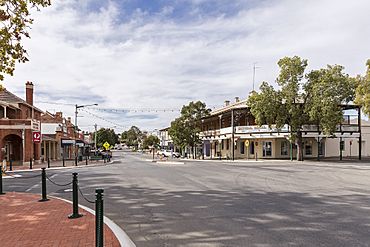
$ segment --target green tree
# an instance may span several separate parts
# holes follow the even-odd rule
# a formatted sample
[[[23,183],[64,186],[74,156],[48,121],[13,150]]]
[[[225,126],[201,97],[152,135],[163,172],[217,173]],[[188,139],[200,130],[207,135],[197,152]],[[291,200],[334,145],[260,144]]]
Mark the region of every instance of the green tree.
[[[16,62],[28,62],[27,53],[22,44],[22,38],[26,37],[30,38],[29,32],[30,26],[34,21],[30,17],[30,9],[33,8],[39,9],[41,7],[45,7],[50,5],[50,0],[0,0],[0,18],[2,25],[0,32],[0,80],[4,80],[4,74],[14,75],[13,74]]]
[[[160,141],[158,137],[153,135],[149,135],[148,137],[144,137],[143,144],[143,149],[147,149],[151,147],[158,148]]]
[[[210,115],[211,110],[207,108],[205,103],[199,101],[195,102],[191,101],[188,105],[182,107],[181,113],[180,117],[171,122],[171,126],[169,130],[169,134],[173,140],[174,144],[182,148],[189,146],[194,150],[195,146],[200,143],[199,132],[202,130],[200,129],[201,123],[201,119]]]
[[[356,94],[355,103],[362,106],[362,111],[368,116],[370,116],[370,59],[368,59],[366,64],[367,66],[367,70],[365,76],[359,76],[356,78],[356,82],[358,85],[356,89]]]
[[[132,126],[129,130],[125,131],[121,134],[121,140],[128,146],[132,146],[136,148],[136,150],[141,142],[142,142],[143,138],[143,134],[141,130],[137,127],[136,126]]]
[[[101,128],[94,134],[96,134],[97,144],[98,147],[102,147],[105,142],[107,142],[111,145],[116,145],[114,144],[118,143],[118,136],[113,129],[105,128]]]
[[[333,134],[337,125],[343,120],[343,113],[340,104],[347,103],[353,99],[355,85],[354,84],[354,79],[343,73],[343,67],[338,65],[332,66],[328,65],[325,69],[314,70],[307,74],[304,73],[307,66],[307,61],[297,56],[290,58],[289,56],[279,60],[280,73],[277,79],[277,84],[281,88],[277,90],[272,86],[265,82],[261,85],[259,93],[253,91],[250,96],[247,104],[251,108],[251,112],[259,125],[266,124],[270,126],[274,124],[278,129],[283,127],[285,124],[289,125],[291,142],[295,142],[297,146],[297,160],[302,160],[303,156],[302,147],[302,129],[303,125],[312,123],[319,124],[325,134],[329,136]]]

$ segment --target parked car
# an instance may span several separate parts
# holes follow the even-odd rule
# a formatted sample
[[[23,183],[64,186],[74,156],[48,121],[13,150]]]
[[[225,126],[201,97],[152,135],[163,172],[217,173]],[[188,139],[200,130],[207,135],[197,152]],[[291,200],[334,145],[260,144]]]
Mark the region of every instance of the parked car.
[[[172,157],[179,158],[180,156],[181,155],[177,152],[169,150],[161,150],[156,153],[159,155],[163,155],[165,157]]]

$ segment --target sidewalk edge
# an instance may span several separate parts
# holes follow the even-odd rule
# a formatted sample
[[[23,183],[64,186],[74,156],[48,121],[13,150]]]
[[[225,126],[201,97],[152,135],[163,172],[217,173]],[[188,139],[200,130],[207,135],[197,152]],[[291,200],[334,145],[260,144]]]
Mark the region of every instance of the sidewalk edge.
[[[115,223],[110,219],[108,217],[104,216],[104,222],[112,231],[114,235],[115,235],[119,242],[122,247],[136,247],[136,245],[134,243],[126,233]],[[95,215],[95,211],[87,207],[80,204],[78,204],[80,208],[84,209],[85,210],[94,215]],[[72,202],[66,199],[54,196],[49,195],[49,197],[61,200],[66,202],[70,204],[72,204]]]

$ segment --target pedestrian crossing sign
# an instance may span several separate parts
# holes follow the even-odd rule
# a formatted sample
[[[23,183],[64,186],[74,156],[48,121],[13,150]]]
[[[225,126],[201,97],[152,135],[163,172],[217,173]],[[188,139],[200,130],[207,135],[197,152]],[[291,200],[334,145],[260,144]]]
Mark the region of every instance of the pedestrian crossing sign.
[[[109,149],[110,145],[108,142],[105,142],[103,145],[103,146],[107,151]]]

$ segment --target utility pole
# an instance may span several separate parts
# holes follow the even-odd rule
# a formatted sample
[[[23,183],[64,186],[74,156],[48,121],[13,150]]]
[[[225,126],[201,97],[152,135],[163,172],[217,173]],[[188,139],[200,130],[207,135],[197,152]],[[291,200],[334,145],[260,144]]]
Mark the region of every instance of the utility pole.
[[[75,158],[77,163],[78,152],[77,145],[78,130],[77,123],[77,121],[78,109],[81,108],[91,106],[97,106],[98,104],[81,105],[77,105],[76,103],[75,108]],[[76,135],[77,133],[77,137]]]
[[[94,139],[95,149],[95,153],[97,153],[97,126],[96,122],[94,126],[95,128]]]
[[[76,164],[77,164],[78,151],[77,146],[77,138],[78,134],[77,119],[78,110],[78,106],[76,103],[75,108],[75,128],[74,137],[75,135],[74,150],[75,154],[74,156]]]
[[[255,79],[256,69],[259,68],[261,68],[256,66],[257,62],[256,61],[253,65],[253,91],[255,91]]]

